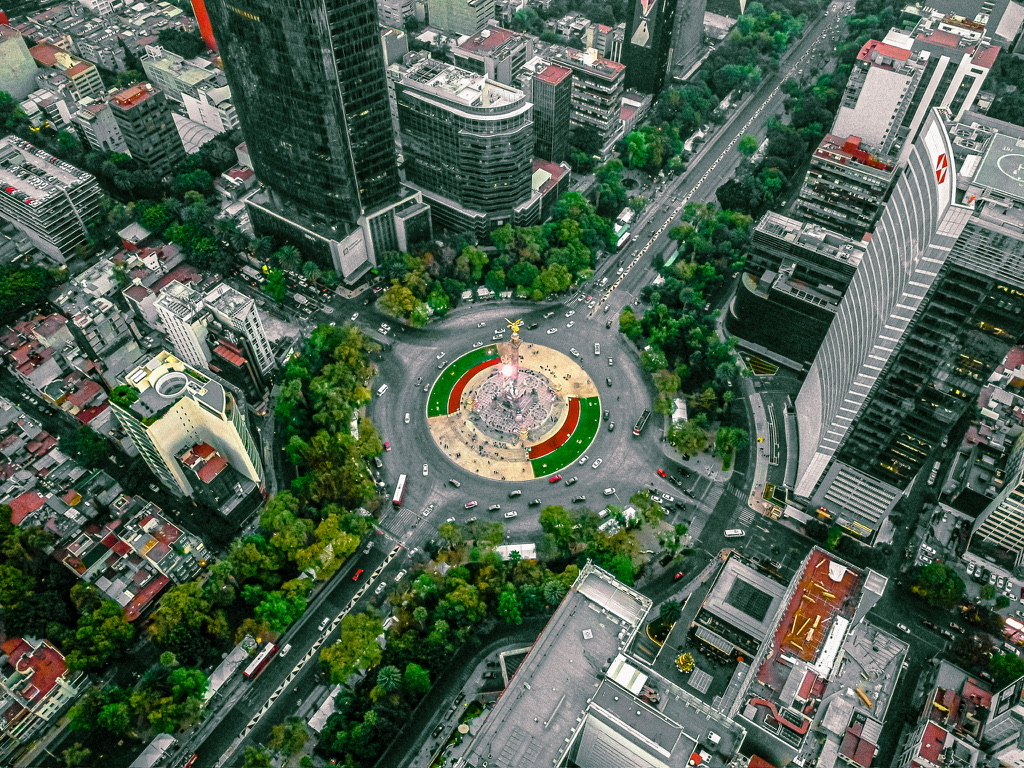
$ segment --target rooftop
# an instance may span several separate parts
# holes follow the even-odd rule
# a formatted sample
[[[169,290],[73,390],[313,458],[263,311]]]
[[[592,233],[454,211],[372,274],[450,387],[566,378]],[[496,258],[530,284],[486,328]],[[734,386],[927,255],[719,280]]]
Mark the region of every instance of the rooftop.
[[[545,68],[536,74],[535,78],[556,86],[572,74],[571,70],[567,68],[552,64],[548,64]]]
[[[147,101],[155,96],[156,91],[149,82],[134,85],[114,94],[110,100],[111,105],[124,111],[129,110]]]
[[[522,91],[489,79],[485,76],[449,64],[425,57],[421,57],[403,73],[402,83],[418,91],[437,94],[449,102],[457,102],[467,107],[495,110],[519,104],[525,103],[525,96]]]
[[[510,41],[519,42],[523,37],[512,31],[496,26],[488,26],[475,35],[465,39],[458,47],[464,51],[478,53],[487,53],[492,52],[500,48]]]
[[[992,137],[987,150],[974,177],[975,183],[989,190],[996,191],[1024,204],[1024,138],[1003,133],[998,133]]]
[[[756,230],[767,233],[812,250],[820,254],[856,267],[863,258],[867,244],[839,234],[818,225],[794,219],[773,211],[768,211],[756,225]]]
[[[872,39],[865,43],[858,54],[858,60],[863,61],[878,61],[880,57],[905,61],[910,59],[912,54],[911,49],[900,47]]]
[[[207,293],[204,300],[208,306],[225,315],[234,317],[246,314],[254,309],[254,300],[223,282]]]
[[[10,195],[24,204],[32,206],[43,204],[53,198],[63,199],[66,192],[94,180],[91,175],[39,149],[33,145],[13,135],[0,138],[0,194]]]

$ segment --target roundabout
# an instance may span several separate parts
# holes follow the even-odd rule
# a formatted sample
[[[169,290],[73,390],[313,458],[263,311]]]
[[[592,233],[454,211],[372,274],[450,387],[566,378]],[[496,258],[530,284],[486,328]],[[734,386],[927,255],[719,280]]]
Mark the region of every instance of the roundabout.
[[[565,468],[585,453],[595,438],[601,422],[601,402],[593,380],[575,359],[544,345],[523,342],[518,333],[521,321],[508,322],[512,338],[467,352],[447,365],[431,387],[426,412],[429,431],[436,445],[452,462],[481,477],[498,481],[527,481]]]

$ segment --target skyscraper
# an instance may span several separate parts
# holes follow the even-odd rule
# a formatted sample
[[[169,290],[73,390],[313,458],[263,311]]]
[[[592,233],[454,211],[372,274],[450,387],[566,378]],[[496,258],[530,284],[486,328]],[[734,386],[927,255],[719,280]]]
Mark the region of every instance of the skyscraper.
[[[350,240],[363,219],[400,200],[400,188],[375,0],[295,0],[284,5],[276,0],[211,0],[206,3],[239,119],[257,177],[269,191],[269,200],[249,208],[255,228],[290,235],[308,256],[354,280],[372,265],[373,243],[361,245]]]
[[[454,232],[474,232],[480,235],[506,223],[536,223],[538,210],[531,204],[532,155],[534,140],[531,106],[522,91],[490,80],[486,77],[424,56],[404,71],[397,67],[396,98],[407,180],[429,200],[436,219]]]
[[[626,66],[625,87],[648,94],[657,94],[663,86],[667,72],[672,44],[677,0],[634,0],[632,18],[627,27],[623,50],[622,63]]]
[[[139,83],[114,94],[109,101],[114,117],[131,156],[144,167],[162,175],[170,174],[186,157],[185,150],[172,118],[171,110],[163,93],[148,83]]]
[[[1024,240],[1019,223],[1024,217],[1024,182],[1016,172],[1024,128],[970,114],[961,123],[946,124],[938,110],[933,110],[914,144],[904,174],[896,184],[861,263],[798,396],[796,406],[799,423],[799,473],[795,493],[829,509],[839,521],[876,513],[878,498],[896,498],[916,476],[933,448],[974,402],[984,382],[1024,331]]]
[[[704,17],[706,10],[706,0],[683,0],[676,5],[669,66],[671,75],[682,78],[701,56],[704,28]]]
[[[458,35],[473,35],[485,26],[486,22],[495,16],[495,0],[428,0],[429,19],[431,26],[446,32]]]

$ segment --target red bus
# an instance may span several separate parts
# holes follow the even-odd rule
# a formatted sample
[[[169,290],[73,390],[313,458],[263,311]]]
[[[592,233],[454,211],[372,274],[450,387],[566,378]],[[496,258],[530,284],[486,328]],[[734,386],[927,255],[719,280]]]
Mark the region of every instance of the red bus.
[[[252,659],[243,671],[244,676],[249,679],[253,679],[259,675],[266,667],[278,651],[278,647],[272,643],[267,642],[257,653]]]
[[[399,508],[402,506],[407,484],[407,474],[401,474],[396,485],[392,501],[394,507]]]

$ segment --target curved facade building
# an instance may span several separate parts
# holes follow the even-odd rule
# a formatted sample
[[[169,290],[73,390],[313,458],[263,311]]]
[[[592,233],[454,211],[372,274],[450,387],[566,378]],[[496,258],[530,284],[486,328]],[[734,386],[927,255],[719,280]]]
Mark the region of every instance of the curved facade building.
[[[400,190],[375,0],[226,0],[205,0],[239,118],[257,176],[276,195],[307,210],[353,223],[365,212],[393,200]]]
[[[944,122],[933,112],[912,152],[904,173],[897,184],[835,318],[798,395],[796,403],[799,427],[799,463],[796,495],[809,498],[859,418],[932,287],[957,238],[970,217],[973,207],[955,203],[956,172],[952,147]]]
[[[532,157],[534,141],[532,107],[522,91],[443,62],[423,57],[405,71],[397,70],[396,100],[407,182],[429,199],[435,221],[454,231],[485,231],[512,222],[517,213],[532,200]]]

